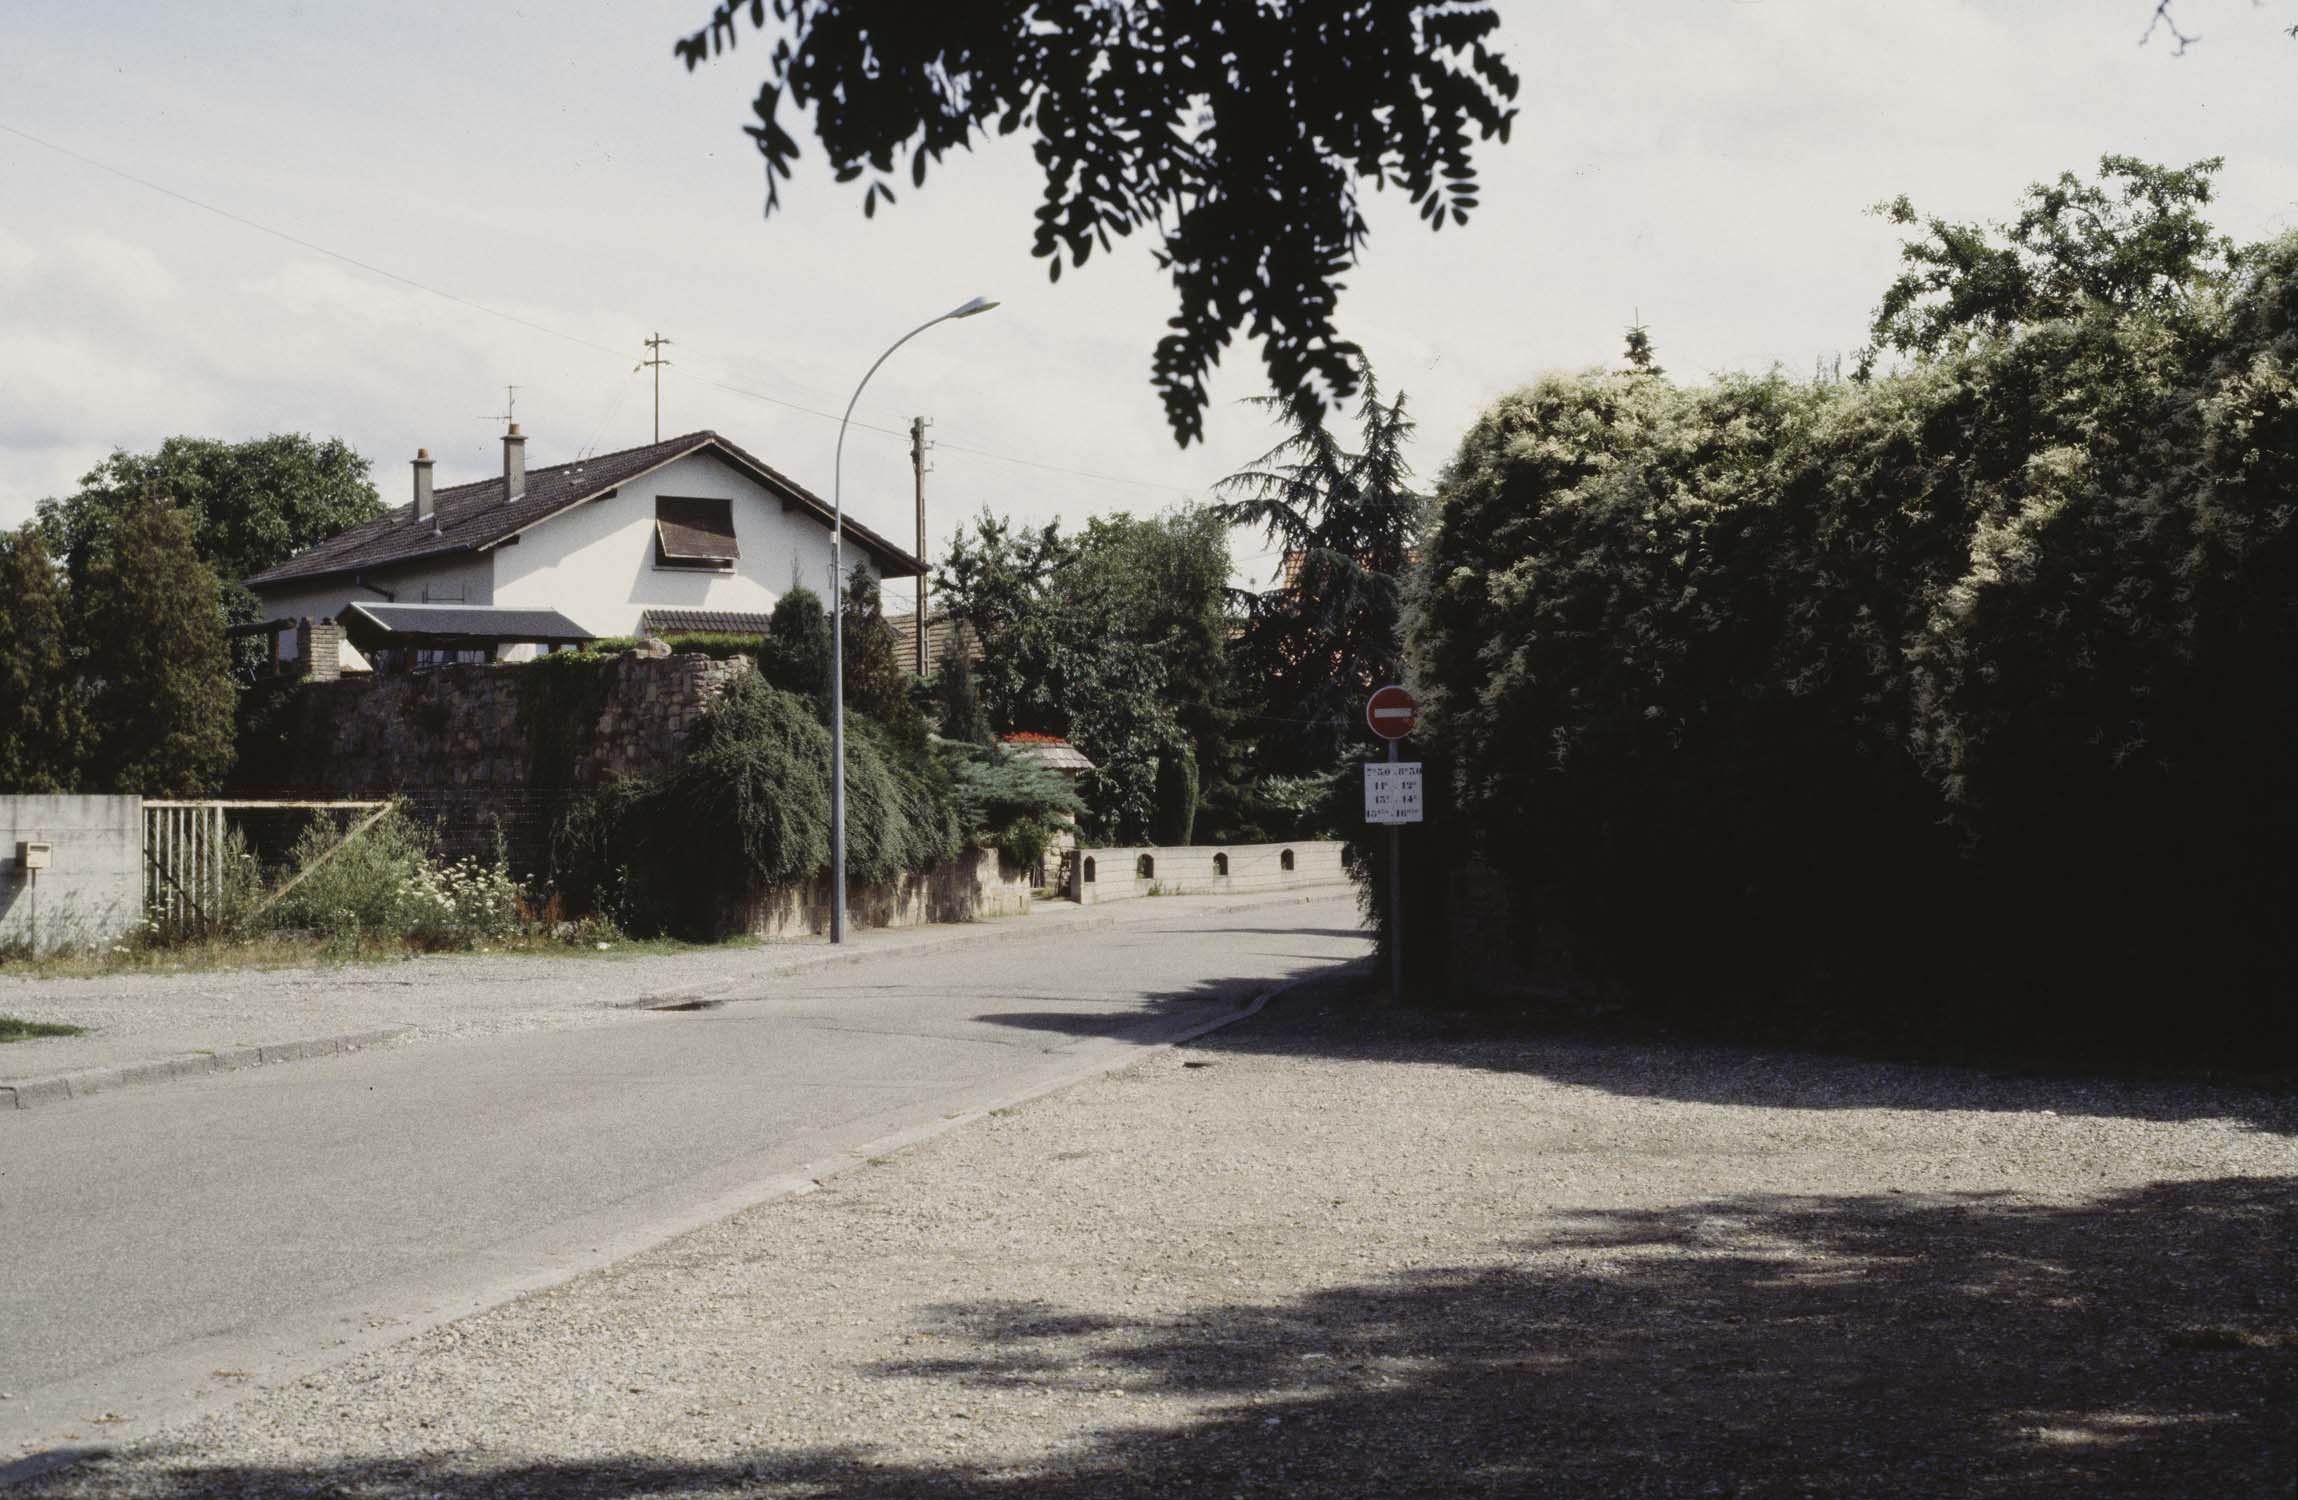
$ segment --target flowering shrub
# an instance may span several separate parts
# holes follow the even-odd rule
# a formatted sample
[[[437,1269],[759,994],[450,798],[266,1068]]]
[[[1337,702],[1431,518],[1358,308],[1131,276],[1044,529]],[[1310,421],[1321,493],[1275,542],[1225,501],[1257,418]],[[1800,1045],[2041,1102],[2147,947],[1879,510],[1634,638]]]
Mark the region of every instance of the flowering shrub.
[[[342,827],[322,820],[306,831],[290,855],[291,878],[302,877],[273,912],[279,926],[307,929],[328,943],[349,946],[400,942],[425,949],[460,948],[513,935],[519,928],[518,887],[500,858],[491,863],[468,858],[442,864],[432,832],[394,812],[328,855],[342,835]]]

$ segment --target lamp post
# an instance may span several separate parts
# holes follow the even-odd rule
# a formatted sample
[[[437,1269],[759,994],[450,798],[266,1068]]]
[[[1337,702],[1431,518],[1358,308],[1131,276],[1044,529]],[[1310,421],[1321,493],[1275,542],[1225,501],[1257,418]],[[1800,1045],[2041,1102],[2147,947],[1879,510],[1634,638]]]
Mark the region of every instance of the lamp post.
[[[833,624],[832,696],[832,884],[831,943],[844,943],[846,918],[846,850],[843,687],[843,595],[846,585],[843,564],[842,457],[843,443],[852,412],[869,380],[893,353],[915,336],[942,322],[974,316],[999,306],[998,302],[979,296],[921,325],[894,342],[875,361],[856,388],[841,419],[834,463],[833,504],[833,556],[831,609]],[[922,634],[926,623],[921,617],[917,623]]]

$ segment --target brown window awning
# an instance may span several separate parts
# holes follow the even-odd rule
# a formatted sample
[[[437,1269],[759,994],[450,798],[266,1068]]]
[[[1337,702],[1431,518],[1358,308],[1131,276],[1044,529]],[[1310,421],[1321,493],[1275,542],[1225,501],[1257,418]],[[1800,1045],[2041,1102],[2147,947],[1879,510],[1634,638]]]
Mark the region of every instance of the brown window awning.
[[[666,562],[696,564],[730,564],[740,556],[734,530],[731,499],[658,496],[656,530],[659,557]]]

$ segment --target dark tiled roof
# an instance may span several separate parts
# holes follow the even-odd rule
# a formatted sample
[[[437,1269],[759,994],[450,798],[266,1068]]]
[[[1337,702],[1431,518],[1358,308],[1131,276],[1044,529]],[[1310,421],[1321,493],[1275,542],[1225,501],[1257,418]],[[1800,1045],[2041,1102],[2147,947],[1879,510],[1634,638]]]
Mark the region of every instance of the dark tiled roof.
[[[518,643],[584,641],[596,638],[563,614],[550,609],[443,604],[393,604],[359,602],[350,605],[345,622],[353,634],[378,638],[446,637]]]
[[[718,434],[704,430],[646,446],[528,471],[524,495],[506,506],[502,477],[437,490],[434,526],[416,524],[411,503],[319,543],[244,581],[251,589],[444,556],[482,551],[572,505],[591,499],[677,459],[708,449],[814,514],[827,527],[833,507]],[[919,565],[908,553],[848,517],[844,529],[888,577],[915,577]]]
[[[678,633],[705,632],[763,636],[770,627],[770,615],[763,613],[667,608],[652,608],[642,612],[639,629],[641,634],[658,636]]]

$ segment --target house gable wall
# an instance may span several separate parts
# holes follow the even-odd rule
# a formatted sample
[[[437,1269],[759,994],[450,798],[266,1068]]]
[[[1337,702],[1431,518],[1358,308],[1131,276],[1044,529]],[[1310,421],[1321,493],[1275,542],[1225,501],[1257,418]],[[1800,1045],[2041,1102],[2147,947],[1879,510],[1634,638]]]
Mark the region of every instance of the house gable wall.
[[[764,612],[797,581],[822,592],[828,584],[829,530],[804,509],[785,509],[782,497],[716,457],[697,453],[625,484],[611,498],[583,503],[524,532],[517,544],[495,550],[492,604],[555,608],[602,637],[634,634],[647,607]],[[728,572],[664,568],[655,563],[655,499],[662,496],[729,498],[741,557]],[[848,545],[849,565],[869,562],[859,548]]]

